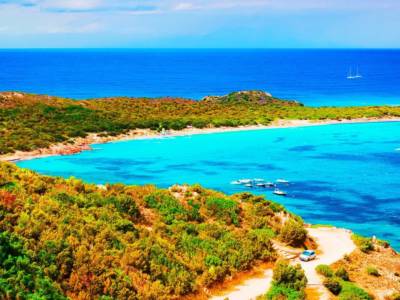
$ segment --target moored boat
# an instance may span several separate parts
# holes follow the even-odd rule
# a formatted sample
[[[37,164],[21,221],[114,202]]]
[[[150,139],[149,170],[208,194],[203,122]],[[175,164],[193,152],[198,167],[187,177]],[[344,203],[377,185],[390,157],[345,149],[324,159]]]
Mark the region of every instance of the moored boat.
[[[254,178],[253,181],[256,182],[264,182],[265,180],[261,178]]]
[[[248,184],[252,182],[252,180],[250,179],[239,179],[238,181],[242,184]]]
[[[277,179],[276,182],[280,184],[289,184],[289,181],[284,179]]]
[[[288,194],[286,192],[279,189],[275,189],[273,193],[276,195],[282,196],[286,196]]]
[[[236,181],[231,181],[230,184],[235,185],[241,185],[242,183],[238,180],[234,180]]]

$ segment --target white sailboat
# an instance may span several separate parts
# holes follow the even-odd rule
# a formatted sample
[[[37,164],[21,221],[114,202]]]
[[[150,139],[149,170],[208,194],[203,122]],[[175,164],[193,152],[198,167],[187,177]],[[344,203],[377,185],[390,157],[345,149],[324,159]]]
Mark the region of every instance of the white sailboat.
[[[356,72],[353,76],[352,69],[351,67],[349,70],[349,72],[347,78],[348,79],[352,80],[353,79],[358,79],[362,78],[362,75],[359,73],[358,66]]]
[[[358,66],[357,68],[356,75],[354,77],[355,79],[360,78],[362,78],[362,76],[359,72]]]

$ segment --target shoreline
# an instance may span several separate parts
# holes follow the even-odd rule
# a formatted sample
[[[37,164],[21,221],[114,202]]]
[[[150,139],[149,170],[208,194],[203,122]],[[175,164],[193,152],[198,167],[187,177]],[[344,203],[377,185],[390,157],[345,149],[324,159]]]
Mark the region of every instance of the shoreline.
[[[208,134],[245,131],[250,131],[271,129],[292,128],[329,125],[342,124],[376,123],[389,122],[400,122],[400,117],[389,117],[387,118],[362,118],[346,120],[292,120],[286,119],[276,120],[267,125],[250,125],[234,127],[190,128],[189,127],[181,130],[167,130],[168,134],[161,134],[156,131],[148,129],[138,129],[132,130],[127,133],[116,136],[100,136],[100,134],[89,134],[84,138],[77,138],[73,143],[69,144],[61,143],[52,145],[47,148],[43,148],[27,152],[18,151],[14,153],[0,156],[0,161],[16,162],[20,161],[53,156],[77,154],[84,151],[93,150],[92,144],[102,144],[134,140],[153,139],[162,138]]]

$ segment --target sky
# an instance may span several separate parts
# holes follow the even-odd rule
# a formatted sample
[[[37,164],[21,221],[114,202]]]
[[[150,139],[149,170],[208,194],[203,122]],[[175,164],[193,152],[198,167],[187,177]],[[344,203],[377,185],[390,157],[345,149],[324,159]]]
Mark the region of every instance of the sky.
[[[30,0],[0,0],[0,48],[400,48],[400,0],[213,0]]]

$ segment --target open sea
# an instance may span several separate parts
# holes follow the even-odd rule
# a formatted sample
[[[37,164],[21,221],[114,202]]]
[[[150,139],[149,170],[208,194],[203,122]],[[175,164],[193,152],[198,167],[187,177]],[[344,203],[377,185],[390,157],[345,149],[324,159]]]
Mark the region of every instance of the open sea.
[[[67,177],[74,176],[93,183],[120,182],[131,184],[153,183],[161,187],[167,187],[175,183],[199,183],[207,187],[230,193],[249,191],[262,194],[285,205],[290,210],[299,214],[309,223],[327,223],[352,229],[359,233],[389,240],[396,248],[400,250],[400,123],[373,123],[367,124],[337,125],[213,134],[149,140],[140,140],[100,145],[94,145],[95,150],[69,156],[51,157],[20,162],[19,166],[30,168],[41,173]],[[400,104],[400,50],[98,50],[0,50],[0,92],[13,90],[62,96],[79,99],[112,96],[175,96],[199,99],[207,95],[223,95],[233,91],[254,89],[267,91],[280,98],[297,100],[311,106]],[[280,186],[289,193],[287,197],[274,196],[270,189],[250,189],[229,184],[232,180],[255,177],[273,181],[280,177],[292,181],[288,186]],[[357,67],[363,78],[351,81],[346,78],[351,67],[354,73]]]
[[[267,91],[278,97],[300,101],[306,104],[315,106],[334,105],[400,104],[400,50],[102,50],[0,50],[0,91],[13,90],[62,96],[78,99],[111,96],[176,96],[200,99],[208,95],[223,95],[234,91],[255,89]],[[357,67],[363,78],[359,80],[350,80],[346,78],[351,67],[354,76]]]

